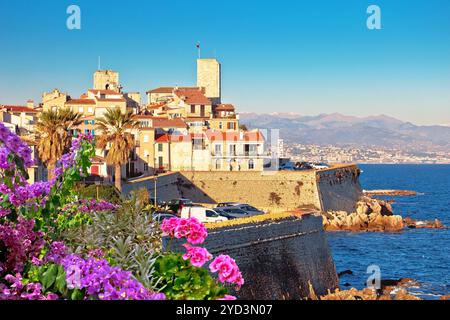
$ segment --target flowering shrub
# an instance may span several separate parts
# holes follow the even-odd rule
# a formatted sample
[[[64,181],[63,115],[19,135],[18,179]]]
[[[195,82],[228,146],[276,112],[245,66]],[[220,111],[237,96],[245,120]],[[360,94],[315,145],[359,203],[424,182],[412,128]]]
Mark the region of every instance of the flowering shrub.
[[[207,231],[206,227],[202,224],[198,222],[197,218],[181,219],[174,217],[169,219],[164,220],[161,226],[161,230],[167,233],[170,237],[174,237],[178,239],[185,237],[189,243],[194,244],[202,244],[207,236]]]
[[[212,259],[212,255],[208,252],[206,248],[194,246],[203,243],[207,236],[207,231],[204,225],[199,222],[196,218],[182,219],[174,217],[163,221],[161,228],[171,239],[167,248],[167,252],[156,261],[156,273],[162,277],[163,291],[170,299],[222,299],[231,300],[235,297],[226,294],[228,290],[220,284],[235,284],[237,291],[243,285],[244,281],[241,273],[234,259],[226,255],[221,255],[215,258],[209,266],[209,270],[213,273],[218,272],[218,276],[219,284],[212,278],[207,269],[203,268],[206,262]],[[182,245],[187,252],[183,255],[170,252],[170,247],[174,238],[178,239],[185,238],[187,242]]]
[[[111,266],[108,261],[100,257],[100,252],[96,249],[87,258],[74,254],[69,254],[64,242],[56,241],[65,229],[73,227],[75,217],[100,211],[115,210],[116,206],[103,202],[78,200],[72,190],[75,182],[88,173],[91,158],[95,150],[90,136],[81,136],[73,142],[69,153],[62,157],[55,168],[55,180],[28,185],[27,168],[34,164],[31,158],[31,151],[24,142],[0,123],[0,291],[0,299],[31,299],[35,300],[56,299],[165,299],[164,295],[154,293],[135,279],[131,273],[116,266]]]
[[[24,142],[0,123],[0,299],[54,300],[58,299],[87,300],[92,299],[113,300],[212,299],[235,299],[228,295],[224,284],[236,284],[238,289],[243,283],[243,278],[234,260],[227,256],[221,255],[212,261],[208,269],[203,266],[214,257],[205,249],[197,246],[205,241],[207,234],[206,227],[195,219],[172,219],[164,221],[161,229],[173,238],[186,239],[184,255],[168,251],[161,254],[155,247],[155,242],[160,240],[160,232],[149,214],[137,205],[135,201],[124,202],[119,206],[103,201],[78,199],[73,190],[76,182],[87,175],[95,149],[92,136],[83,135],[72,141],[70,152],[62,157],[54,169],[54,180],[46,182],[28,183],[27,169],[32,166],[31,151]],[[83,243],[79,238],[80,232],[92,234],[92,241]],[[209,271],[218,273],[218,280],[214,279]]]

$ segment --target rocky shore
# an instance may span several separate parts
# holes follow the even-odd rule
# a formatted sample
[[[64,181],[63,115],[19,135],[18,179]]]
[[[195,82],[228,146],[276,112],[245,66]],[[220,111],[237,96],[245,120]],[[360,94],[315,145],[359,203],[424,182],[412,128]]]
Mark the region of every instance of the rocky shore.
[[[418,192],[407,190],[365,190],[363,191],[364,195],[371,197],[372,196],[416,196]]]
[[[346,231],[393,232],[397,232],[402,230],[406,227],[411,228],[442,228],[444,227],[439,220],[431,221],[419,221],[409,218],[404,219],[399,215],[394,215],[392,207],[388,201],[372,198],[364,195],[357,204],[355,212],[351,213],[343,211],[331,211],[323,213],[323,223],[325,231]]]

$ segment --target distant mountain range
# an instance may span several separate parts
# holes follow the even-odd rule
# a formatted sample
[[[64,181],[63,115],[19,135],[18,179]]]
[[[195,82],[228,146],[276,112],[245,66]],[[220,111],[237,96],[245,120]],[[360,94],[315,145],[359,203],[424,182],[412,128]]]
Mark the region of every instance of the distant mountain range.
[[[385,115],[362,117],[349,116],[338,113],[328,114],[322,114],[315,116],[305,116],[294,113],[274,113],[268,114],[246,113],[240,113],[240,122],[250,128],[269,129],[280,129],[280,137],[289,143],[296,143],[326,145],[349,145],[372,146],[382,146],[404,150],[429,151],[439,151],[450,152],[450,127],[441,125],[421,126],[399,120]]]

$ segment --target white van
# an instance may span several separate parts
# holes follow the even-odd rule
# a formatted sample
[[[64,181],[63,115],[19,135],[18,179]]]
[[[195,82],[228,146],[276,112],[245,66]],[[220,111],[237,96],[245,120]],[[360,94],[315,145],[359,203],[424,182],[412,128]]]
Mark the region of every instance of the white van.
[[[207,208],[203,207],[193,206],[191,207],[183,207],[181,210],[181,218],[187,219],[191,217],[193,217],[197,219],[201,222],[209,223],[210,222],[218,222],[228,220],[226,217],[220,216],[217,212],[212,209]]]

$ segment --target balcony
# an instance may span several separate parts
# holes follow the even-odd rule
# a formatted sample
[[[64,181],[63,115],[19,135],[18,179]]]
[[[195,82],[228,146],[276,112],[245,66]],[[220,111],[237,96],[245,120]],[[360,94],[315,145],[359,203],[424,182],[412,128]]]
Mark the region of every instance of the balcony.
[[[248,158],[268,158],[270,157],[267,152],[263,153],[253,152],[242,152],[230,153],[226,154],[222,153],[211,152],[211,156],[215,158],[225,158],[223,159],[230,158],[239,158],[243,159]]]

